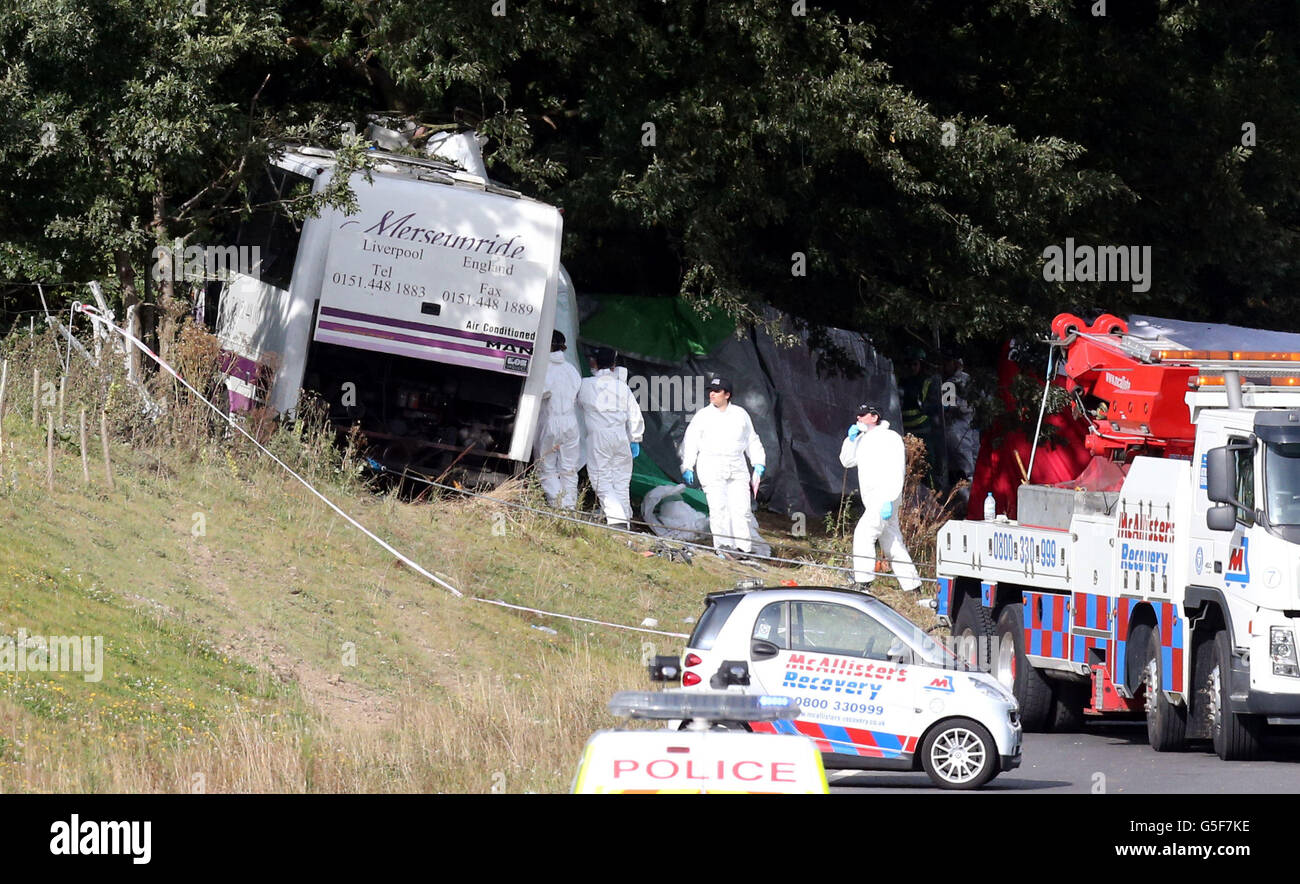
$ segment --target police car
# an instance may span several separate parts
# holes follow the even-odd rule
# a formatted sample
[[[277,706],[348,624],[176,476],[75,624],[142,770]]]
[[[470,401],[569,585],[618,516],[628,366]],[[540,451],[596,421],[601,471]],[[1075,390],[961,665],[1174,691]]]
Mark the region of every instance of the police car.
[[[620,793],[799,793],[826,794],[829,790],[820,754],[808,738],[781,734],[753,734],[714,728],[717,722],[748,722],[751,726],[798,716],[798,705],[787,697],[711,692],[700,693],[627,691],[616,694],[609,704],[610,711],[625,718],[663,721],[690,720],[687,728],[600,731],[586,745],[571,791],[577,794]]]
[[[765,588],[744,583],[735,589],[711,594],[683,655],[680,674],[682,692],[716,690],[790,696],[802,710],[794,720],[759,721],[737,726],[756,733],[797,734],[812,738],[828,768],[924,770],[940,788],[974,789],[1020,764],[1022,732],[1014,696],[990,675],[974,671],[905,617],[874,596],[856,590],[812,587]]]

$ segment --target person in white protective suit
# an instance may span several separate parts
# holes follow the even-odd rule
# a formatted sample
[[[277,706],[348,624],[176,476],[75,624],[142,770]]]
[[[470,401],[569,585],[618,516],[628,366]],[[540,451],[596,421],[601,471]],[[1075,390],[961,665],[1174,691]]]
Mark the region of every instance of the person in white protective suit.
[[[592,354],[593,376],[583,379],[578,392],[578,401],[586,426],[588,442],[588,473],[607,523],[629,527],[632,514],[630,499],[630,482],[634,458],[639,455],[645,425],[639,406],[631,390],[615,371],[615,352],[608,347],[596,347]]]
[[[879,410],[869,403],[858,407],[857,421],[849,430],[840,452],[840,461],[845,468],[857,467],[861,500],[866,510],[855,528],[853,547],[854,581],[861,590],[869,587],[875,575],[876,543],[878,538],[903,591],[914,591],[920,589],[921,581],[903,540],[898,521],[898,505],[904,482],[906,454],[902,438],[881,419]]]
[[[577,476],[580,445],[577,405],[577,397],[582,379],[577,370],[564,359],[567,343],[564,335],[557,330],[553,332],[551,349],[539,417],[539,432],[536,451],[538,459],[537,472],[549,506],[573,509],[577,504]]]
[[[749,554],[753,549],[750,537],[751,501],[756,495],[765,467],[765,451],[748,413],[738,405],[731,404],[732,386],[725,378],[713,377],[707,387],[710,405],[695,414],[687,427],[683,446],[682,475],[688,485],[695,483],[696,475],[707,499],[714,548],[719,550],[732,549]],[[747,454],[753,467],[752,479],[745,459]]]

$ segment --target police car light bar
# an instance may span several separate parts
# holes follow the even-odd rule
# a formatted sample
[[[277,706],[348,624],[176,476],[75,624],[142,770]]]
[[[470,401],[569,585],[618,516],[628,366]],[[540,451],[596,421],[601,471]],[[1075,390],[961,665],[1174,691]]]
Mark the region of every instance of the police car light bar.
[[[744,695],[722,692],[657,692],[623,691],[615,694],[608,706],[611,713],[627,718],[661,720],[766,721],[794,719],[801,713],[796,701],[790,697],[767,695]]]

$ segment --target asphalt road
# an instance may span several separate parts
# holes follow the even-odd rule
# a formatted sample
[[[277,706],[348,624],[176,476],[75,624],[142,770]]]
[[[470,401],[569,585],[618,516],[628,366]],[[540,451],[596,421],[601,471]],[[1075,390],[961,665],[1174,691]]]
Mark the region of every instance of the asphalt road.
[[[1269,735],[1262,760],[1250,762],[1222,762],[1214,755],[1208,741],[1191,742],[1185,751],[1177,753],[1156,753],[1149,748],[1143,722],[1089,723],[1082,732],[1073,734],[1026,734],[1021,768],[1000,774],[982,791],[1003,794],[1085,794],[1103,792],[1110,794],[1145,794],[1300,793],[1300,728],[1276,729]],[[827,771],[832,793],[870,794],[943,792],[933,787],[924,772]]]

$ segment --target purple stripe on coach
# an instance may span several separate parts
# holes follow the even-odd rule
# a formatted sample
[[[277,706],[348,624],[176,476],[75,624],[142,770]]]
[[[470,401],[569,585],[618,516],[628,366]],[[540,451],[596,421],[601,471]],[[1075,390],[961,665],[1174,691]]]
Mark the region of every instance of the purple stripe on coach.
[[[348,310],[332,307],[322,306],[320,312],[322,316],[330,316],[418,331],[429,332],[489,343],[508,343],[519,347],[529,354],[533,352],[533,342],[517,339],[471,332],[453,328]]]
[[[518,352],[500,350],[494,348],[436,340],[377,329],[373,329],[322,320],[317,324],[320,329],[358,336],[378,338],[422,346],[435,350],[448,350],[476,354],[505,357],[510,356],[521,356]]]

